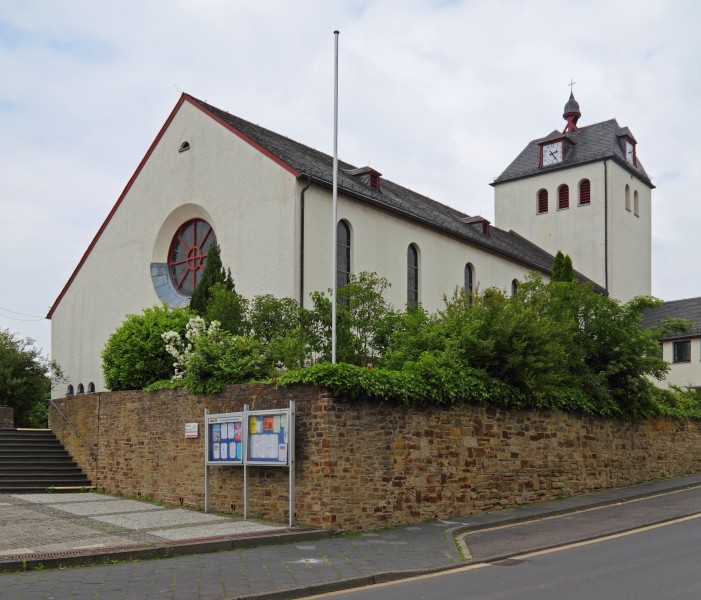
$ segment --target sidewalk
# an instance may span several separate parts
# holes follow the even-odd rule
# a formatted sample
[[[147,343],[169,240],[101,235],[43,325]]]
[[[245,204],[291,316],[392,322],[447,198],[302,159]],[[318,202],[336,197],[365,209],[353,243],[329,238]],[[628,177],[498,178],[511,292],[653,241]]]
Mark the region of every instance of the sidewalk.
[[[5,562],[24,560],[4,548],[9,545],[16,549],[34,550],[27,560],[52,564],[75,557],[74,553],[91,553],[95,562],[113,555],[117,538],[152,549],[157,546],[184,554],[167,560],[129,562],[68,569],[5,573],[0,576],[0,597],[14,600],[39,598],[146,599],[177,598],[206,600],[244,598],[268,599],[300,597],[449,569],[465,563],[454,540],[463,538],[469,550],[475,550],[475,560],[490,561],[562,542],[564,532],[571,536],[589,535],[590,523],[607,523],[606,532],[625,530],[701,511],[701,473],[694,475],[492,513],[362,534],[355,534],[312,540],[324,532],[285,528],[152,505],[96,495],[77,500],[64,495],[42,495],[39,503],[24,496],[0,496],[2,520],[0,536]],[[619,503],[689,488],[693,489],[670,496],[640,501],[633,506]],[[604,506],[609,507],[556,520],[532,522],[550,516],[572,513]],[[26,511],[24,520],[6,520],[7,510]],[[255,546],[232,552],[203,552],[235,547],[239,542]],[[500,530],[490,529],[517,523],[527,523]],[[84,546],[70,550],[68,544]],[[65,548],[49,549],[63,543]],[[132,551],[122,546],[126,556]]]
[[[155,503],[132,500],[96,493],[40,493],[36,494],[0,494],[0,571],[65,566],[113,560],[129,560],[235,549],[262,543],[271,544],[327,537],[329,532],[303,527],[290,529],[285,525],[267,523],[176,508],[166,508]]]

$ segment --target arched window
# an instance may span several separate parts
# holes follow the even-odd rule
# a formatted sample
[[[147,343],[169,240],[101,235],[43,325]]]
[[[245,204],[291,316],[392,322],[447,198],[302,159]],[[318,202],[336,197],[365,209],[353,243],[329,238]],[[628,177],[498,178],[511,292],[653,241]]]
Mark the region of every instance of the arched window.
[[[81,395],[84,394],[84,387],[82,383],[81,382],[78,386],[77,391],[77,395]]]
[[[569,208],[569,188],[565,183],[558,188],[558,209],[560,210]]]
[[[518,290],[519,283],[517,279],[513,279],[511,283],[511,296],[515,296]]]
[[[548,213],[548,193],[546,189],[541,189],[537,195],[537,213],[539,214]]]
[[[637,189],[634,193],[633,211],[635,216],[639,216],[640,215],[639,202],[639,195]]]
[[[342,220],[337,223],[337,249],[336,272],[336,282],[338,288],[345,286],[349,283],[351,268],[351,234],[349,225],[346,221]]]
[[[579,205],[590,205],[590,181],[587,179],[583,179],[579,184]]]
[[[626,183],[625,190],[625,209],[630,212],[631,210],[630,188]]]
[[[91,381],[88,385],[87,393],[95,393],[95,384],[92,382]]]
[[[470,263],[466,263],[464,270],[464,284],[465,292],[468,298],[469,303],[472,303],[472,296],[474,292],[474,267]]]
[[[74,388],[72,384],[69,384],[67,387],[66,396],[70,396],[74,395]]]
[[[416,304],[419,300],[419,264],[418,249],[415,244],[409,244],[407,252],[407,304]]]

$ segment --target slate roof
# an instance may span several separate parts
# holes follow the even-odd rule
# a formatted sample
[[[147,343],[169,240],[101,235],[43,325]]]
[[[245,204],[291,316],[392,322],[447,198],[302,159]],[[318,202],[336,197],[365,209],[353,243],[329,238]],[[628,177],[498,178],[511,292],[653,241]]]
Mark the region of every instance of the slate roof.
[[[531,141],[517,157],[494,181],[491,186],[513,180],[605,159],[611,159],[621,166],[635,175],[652,188],[655,188],[640,161],[636,156],[636,166],[626,162],[624,136],[634,138],[627,127],[620,127],[615,119],[606,121],[582,127],[575,131],[564,133],[555,130],[542,138]],[[540,166],[540,143],[546,140],[564,138],[572,142],[572,144],[565,144],[566,149],[563,163],[547,166]]]
[[[345,193],[383,209],[440,230],[475,245],[517,261],[532,269],[550,273],[554,256],[512,231],[505,231],[490,225],[490,236],[481,232],[470,225],[476,221],[473,217],[386,179],[382,177],[379,191],[357,181],[349,172],[358,167],[339,160],[338,184],[340,193]],[[247,121],[193,97],[187,97],[194,102],[240,132],[300,174],[310,176],[315,183],[330,187],[332,183],[333,158],[329,155]],[[583,282],[589,280],[582,275],[577,274]]]
[[[701,335],[701,297],[685,299],[666,302],[658,307],[647,310],[644,314],[642,320],[643,327],[648,328],[657,326],[663,321],[667,319],[676,318],[686,319],[694,322],[694,326],[689,331],[684,334],[678,335],[671,335],[662,339],[673,339],[683,337],[697,336]]]

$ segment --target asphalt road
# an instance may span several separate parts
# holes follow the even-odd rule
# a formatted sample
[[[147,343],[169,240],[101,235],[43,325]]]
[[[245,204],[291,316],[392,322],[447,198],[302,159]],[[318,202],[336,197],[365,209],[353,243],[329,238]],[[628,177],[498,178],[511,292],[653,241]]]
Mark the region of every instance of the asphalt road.
[[[701,593],[701,514],[682,520],[557,549],[520,556],[490,564],[479,564],[444,573],[401,582],[315,597],[342,600],[364,600],[381,598],[385,600],[593,600],[699,600]]]

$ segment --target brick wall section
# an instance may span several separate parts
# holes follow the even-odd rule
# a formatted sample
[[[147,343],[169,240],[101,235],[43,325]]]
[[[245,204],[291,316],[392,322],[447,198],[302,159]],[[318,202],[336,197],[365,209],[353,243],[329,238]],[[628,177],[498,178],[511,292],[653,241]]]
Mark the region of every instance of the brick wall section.
[[[0,405],[0,429],[14,429],[14,411],[13,407],[8,406]]]
[[[144,496],[201,507],[204,499],[203,442],[203,411],[206,406],[212,413],[240,411],[247,402],[249,409],[282,408],[295,399],[297,410],[296,449],[296,520],[340,531],[369,529],[468,514],[701,471],[701,423],[659,419],[636,423],[556,412],[509,412],[492,408],[461,405],[448,408],[410,408],[345,402],[333,398],[324,390],[303,385],[277,389],[266,385],[232,386],[220,395],[198,396],[181,391],[104,393],[56,401],[60,408],[98,451],[98,460],[91,466],[76,444],[76,437],[51,408],[50,426],[102,490],[130,496]],[[288,504],[287,469],[276,467],[250,467],[249,472],[250,514],[286,521]],[[210,470],[210,500],[213,510],[242,512],[242,468],[213,466]],[[200,421],[200,439],[184,439],[184,423]]]

